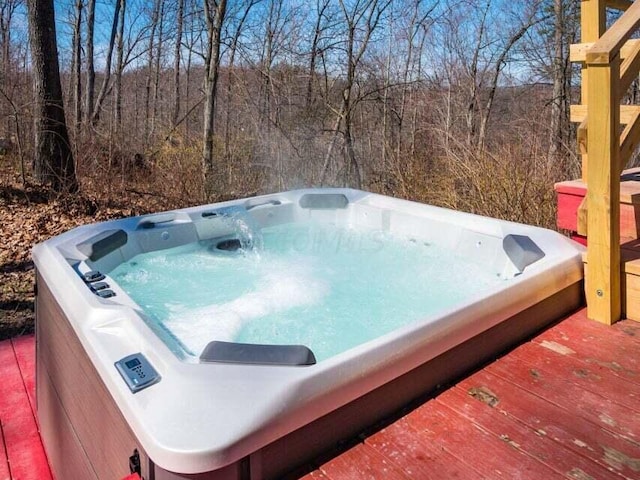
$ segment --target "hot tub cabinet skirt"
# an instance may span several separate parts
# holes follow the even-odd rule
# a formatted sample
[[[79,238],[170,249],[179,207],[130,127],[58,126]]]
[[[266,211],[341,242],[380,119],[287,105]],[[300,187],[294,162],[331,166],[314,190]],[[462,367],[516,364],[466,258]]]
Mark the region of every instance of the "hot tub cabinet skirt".
[[[320,455],[339,447],[341,441],[347,440],[382,421],[392,418],[414,402],[426,398],[440,386],[445,385],[525,339],[582,304],[582,284],[577,282],[523,311],[356,400],[318,419],[230,465],[214,471],[191,474],[167,471],[157,466],[161,459],[150,458],[132,431],[103,382],[70,323],[42,277],[38,274],[36,303],[37,351],[37,406],[42,437],[55,478],[59,480],[83,479],[118,480],[129,475],[139,461],[141,477],[147,480],[172,480],[183,479],[206,480],[269,480],[305,472],[305,466]]]

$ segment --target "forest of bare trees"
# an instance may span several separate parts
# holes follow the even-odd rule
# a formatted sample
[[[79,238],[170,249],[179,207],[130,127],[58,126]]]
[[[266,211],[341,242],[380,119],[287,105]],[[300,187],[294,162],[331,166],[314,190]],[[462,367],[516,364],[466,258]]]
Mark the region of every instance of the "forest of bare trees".
[[[59,64],[69,142],[80,190],[115,196],[122,192],[167,198],[178,205],[306,186],[349,186],[519,221],[554,226],[553,181],[579,176],[579,163],[567,105],[577,102],[575,67],[568,62],[569,44],[578,41],[577,1],[563,0],[314,0],[309,2],[268,0],[61,0],[55,3]],[[27,35],[28,7],[26,0],[0,0],[0,135],[6,151],[0,162],[11,165],[22,182],[55,182],[33,170],[39,147],[35,139],[34,120],[41,117],[33,92],[36,63]]]

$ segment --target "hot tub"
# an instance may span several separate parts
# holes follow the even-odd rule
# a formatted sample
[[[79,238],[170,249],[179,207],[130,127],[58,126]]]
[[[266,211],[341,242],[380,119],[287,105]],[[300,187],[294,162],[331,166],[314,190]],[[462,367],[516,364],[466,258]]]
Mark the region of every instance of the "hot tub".
[[[371,426],[578,307],[582,301],[581,247],[555,232],[348,189],[317,189],[287,192],[80,227],[34,247],[36,270],[37,407],[44,443],[56,478],[118,479],[136,470],[146,479],[279,479],[328,449]]]

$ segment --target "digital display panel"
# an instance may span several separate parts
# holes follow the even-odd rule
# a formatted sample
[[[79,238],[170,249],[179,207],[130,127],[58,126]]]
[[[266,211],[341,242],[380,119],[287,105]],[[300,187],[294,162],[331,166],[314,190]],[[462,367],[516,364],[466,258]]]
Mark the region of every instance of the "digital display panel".
[[[132,369],[140,365],[142,363],[137,359],[133,359],[126,362],[125,363],[126,367],[130,369]]]

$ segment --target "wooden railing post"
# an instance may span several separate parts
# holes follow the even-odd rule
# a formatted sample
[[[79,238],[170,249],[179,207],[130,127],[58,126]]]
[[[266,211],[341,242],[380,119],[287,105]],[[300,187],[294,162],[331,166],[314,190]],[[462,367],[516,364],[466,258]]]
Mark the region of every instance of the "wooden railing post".
[[[582,105],[572,107],[572,120],[580,123],[578,130],[578,143],[583,163],[582,177],[587,186],[587,193],[577,212],[577,232],[587,236],[588,248],[586,259],[585,285],[588,318],[609,324],[620,320],[622,313],[620,223],[620,176],[623,167],[640,144],[640,106],[620,106],[622,96],[640,72],[640,41],[632,38],[640,29],[640,0],[581,0],[581,12],[582,44],[572,46],[571,59],[582,63]],[[610,28],[606,29],[606,8],[625,11]]]
[[[620,240],[619,221],[620,175],[620,57],[618,53],[607,63],[591,63],[587,53],[588,72],[589,78],[587,87],[588,123],[588,180],[587,197],[588,219],[588,240],[586,290],[588,317],[610,325],[621,318]]]
[[[604,33],[606,29],[606,5],[605,0],[581,0],[581,43],[592,43],[597,41]],[[581,101],[582,105],[587,105],[588,75],[589,77],[588,66],[585,62],[582,67],[581,74]],[[588,166],[588,155],[582,152],[582,180],[587,184]],[[581,129],[578,133],[579,136],[584,134],[584,125],[580,125]]]

